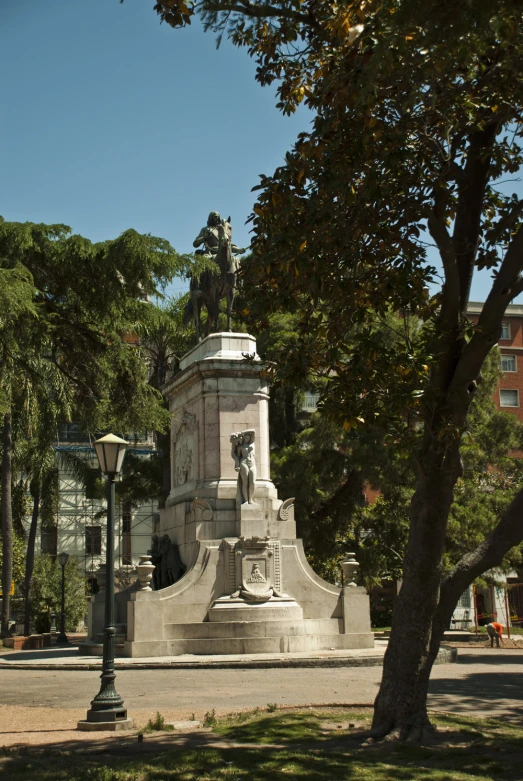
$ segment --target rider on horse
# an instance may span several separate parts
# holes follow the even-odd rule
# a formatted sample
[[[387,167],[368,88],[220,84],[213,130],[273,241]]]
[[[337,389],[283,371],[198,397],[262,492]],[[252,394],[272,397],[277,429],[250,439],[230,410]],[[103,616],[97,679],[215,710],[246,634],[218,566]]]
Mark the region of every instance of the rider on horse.
[[[218,212],[213,211],[209,215],[206,227],[202,229],[193,243],[194,248],[199,248],[204,244],[204,249],[197,249],[195,254],[214,260],[219,267],[219,272],[205,271],[198,277],[192,277],[190,287],[191,298],[187,307],[184,320],[188,321],[190,317],[194,317],[197,339],[201,340],[201,323],[200,318],[202,306],[206,307],[208,314],[205,333],[218,330],[219,303],[223,297],[227,302],[227,331],[231,329],[232,310],[235,294],[237,273],[240,260],[233,256],[246,252],[246,249],[237,247],[231,240],[232,232],[230,220],[222,220]]]
[[[217,254],[220,243],[220,226],[224,226],[231,236],[230,219],[222,221],[219,213],[213,210],[209,215],[206,225],[201,231],[193,243],[194,248],[198,248],[203,244],[206,249],[197,249],[195,254],[213,257]],[[238,247],[231,242],[231,250],[232,254],[239,254],[244,253],[247,249]]]

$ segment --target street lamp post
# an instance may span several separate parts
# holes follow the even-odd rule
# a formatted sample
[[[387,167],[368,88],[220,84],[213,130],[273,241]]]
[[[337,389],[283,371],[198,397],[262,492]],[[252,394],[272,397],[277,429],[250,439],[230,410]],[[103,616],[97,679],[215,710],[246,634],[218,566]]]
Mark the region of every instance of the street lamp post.
[[[87,712],[87,720],[78,722],[78,728],[85,730],[113,730],[132,727],[133,723],[127,716],[127,711],[123,706],[123,701],[116,691],[114,683],[116,675],[114,667],[115,645],[114,596],[114,527],[115,505],[115,480],[121,468],[128,442],[110,433],[94,443],[101,470],[107,477],[107,531],[106,554],[105,615],[103,637],[103,655],[100,691],[91,702],[91,707]]]
[[[66,645],[70,643],[65,632],[65,569],[69,556],[66,552],[62,552],[57,557],[62,570],[61,583],[61,609],[60,632],[57,638],[57,645]]]

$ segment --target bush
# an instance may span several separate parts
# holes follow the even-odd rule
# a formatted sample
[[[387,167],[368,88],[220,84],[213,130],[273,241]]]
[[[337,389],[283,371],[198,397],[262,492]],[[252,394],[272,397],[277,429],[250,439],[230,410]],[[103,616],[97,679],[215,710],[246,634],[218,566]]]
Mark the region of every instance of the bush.
[[[385,627],[391,625],[394,600],[393,596],[382,589],[374,589],[370,591],[370,618],[372,627]]]
[[[61,581],[62,571],[58,561],[48,554],[39,554],[35,559],[31,597],[33,622],[36,632],[49,632],[51,624],[51,613],[56,613],[57,628],[60,624],[61,604]],[[86,579],[78,557],[70,556],[65,567],[65,631],[74,631],[79,623],[84,619],[86,611]]]
[[[13,537],[13,580],[17,586],[21,585],[23,583],[25,572],[25,560],[26,544],[22,538],[14,532]],[[2,541],[0,538],[0,571],[1,571],[3,560],[3,554]]]
[[[213,727],[217,726],[217,719],[215,713],[215,708],[211,711],[205,713],[203,723],[203,727]]]

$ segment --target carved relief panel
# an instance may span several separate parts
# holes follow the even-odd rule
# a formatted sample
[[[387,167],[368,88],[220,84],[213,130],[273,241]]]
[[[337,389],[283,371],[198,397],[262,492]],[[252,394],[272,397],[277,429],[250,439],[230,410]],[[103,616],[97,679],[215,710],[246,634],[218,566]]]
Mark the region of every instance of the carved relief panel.
[[[175,422],[172,435],[172,450],[173,478],[175,488],[198,479],[198,429],[196,416],[184,411],[179,421]]]

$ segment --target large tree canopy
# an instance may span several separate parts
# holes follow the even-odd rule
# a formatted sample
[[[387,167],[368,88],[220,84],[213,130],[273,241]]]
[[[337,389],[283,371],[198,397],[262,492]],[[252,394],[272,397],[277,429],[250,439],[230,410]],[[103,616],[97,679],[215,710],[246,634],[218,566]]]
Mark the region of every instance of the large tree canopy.
[[[13,575],[13,527],[11,492],[14,470],[24,484],[30,484],[33,497],[32,523],[29,536],[25,584],[27,599],[31,588],[35,536],[40,504],[46,502],[45,491],[54,467],[53,443],[58,423],[76,418],[92,431],[103,429],[126,431],[147,428],[163,429],[168,418],[160,392],[150,384],[146,360],[137,342],[137,332],[156,319],[155,309],[148,301],[178,272],[186,268],[191,259],[179,256],[167,241],[128,230],[115,240],[95,244],[72,233],[67,226],[7,222],[0,218],[0,410],[3,415],[2,482],[2,537],[3,547],[2,586],[5,596],[2,605],[2,634],[8,633],[9,591]],[[29,605],[27,601],[26,627],[29,620]]]
[[[43,382],[42,360],[66,378],[75,392],[75,403],[81,407],[81,419],[88,425],[106,428],[117,425],[121,429],[154,425],[154,415],[162,415],[158,395],[148,383],[146,366],[136,347],[136,339],[125,338],[135,333],[139,324],[148,322],[155,314],[147,298],[156,294],[188,262],[176,253],[167,241],[128,230],[115,240],[95,243],[71,233],[67,226],[12,223],[1,220],[0,225],[0,273],[5,277],[9,306],[0,322],[0,386],[4,400],[23,375]]]
[[[156,10],[171,26],[183,26],[198,12],[206,27],[246,48],[257,63],[257,79],[264,85],[276,80],[281,110],[291,113],[302,100],[314,111],[311,131],[302,134],[274,175],[262,177],[253,217],[254,255],[244,274],[253,295],[251,317],[255,324],[277,309],[297,313],[303,337],[299,348],[282,357],[279,376],[300,377],[312,370],[326,378],[325,409],[348,426],[369,426],[379,416],[409,437],[408,417],[418,416],[424,429],[416,450],[416,486],[410,506],[410,529],[403,570],[403,585],[395,606],[392,635],[385,658],[383,680],[375,706],[373,735],[418,736],[429,726],[426,709],[428,679],[444,628],[460,593],[477,575],[500,562],[506,551],[522,540],[523,493],[518,493],[496,527],[477,547],[459,560],[449,574],[443,570],[447,526],[456,486],[462,473],[461,444],[486,357],[499,338],[504,309],[523,289],[523,199],[506,182],[521,168],[523,115],[523,32],[521,4],[515,0],[465,0],[458,6],[445,0],[358,0],[340,3],[323,0],[203,0],[195,5],[183,0],[157,0]],[[385,318],[391,311],[418,316],[427,324],[405,349],[380,354],[375,348],[375,317]],[[493,283],[476,326],[466,318],[472,276],[479,267],[492,269]],[[429,291],[439,272],[427,262],[426,241],[437,247],[442,285],[434,296]]]

